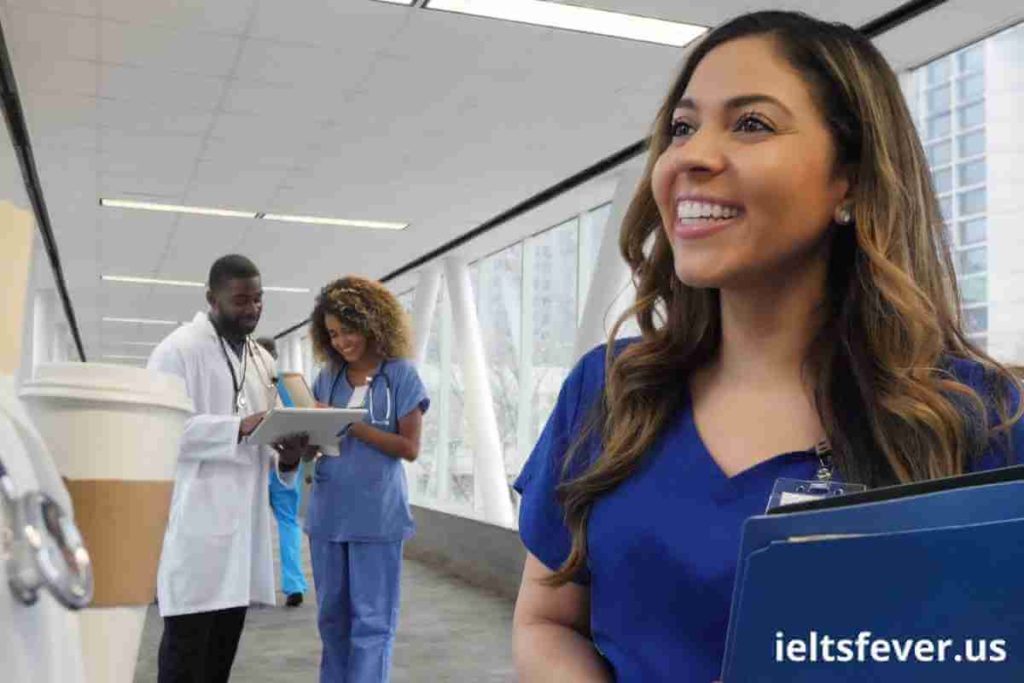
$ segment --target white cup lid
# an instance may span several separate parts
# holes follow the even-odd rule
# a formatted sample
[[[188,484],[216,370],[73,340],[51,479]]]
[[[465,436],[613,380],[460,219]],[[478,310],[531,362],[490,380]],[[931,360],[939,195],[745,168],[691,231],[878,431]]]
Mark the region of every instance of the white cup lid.
[[[76,399],[152,405],[189,412],[194,408],[188,396],[185,383],[181,378],[170,374],[122,365],[74,362],[43,364],[36,367],[34,377],[24,382],[20,392],[22,398],[49,398]]]

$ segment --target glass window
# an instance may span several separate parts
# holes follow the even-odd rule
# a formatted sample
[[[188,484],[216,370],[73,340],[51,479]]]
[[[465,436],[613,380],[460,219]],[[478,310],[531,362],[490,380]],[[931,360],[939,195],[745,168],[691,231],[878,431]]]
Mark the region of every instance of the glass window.
[[[973,274],[985,271],[987,267],[987,248],[983,246],[964,250],[958,252],[957,264],[960,274],[965,275]]]
[[[582,319],[583,312],[596,265],[603,232],[611,212],[611,203],[606,203],[587,212],[580,217],[579,242],[578,320]]]
[[[958,98],[960,102],[965,102],[977,99],[984,95],[984,74],[979,73],[959,79],[957,83]]]
[[[957,194],[958,211],[960,215],[967,215],[979,213],[983,213],[986,208],[986,189],[984,187]]]
[[[951,127],[951,115],[947,113],[928,118],[927,124],[927,139],[933,139],[949,135]]]
[[[958,146],[959,156],[963,158],[981,155],[985,152],[986,143],[985,130],[978,130],[962,136],[958,136]]]
[[[959,240],[961,245],[972,244],[985,241],[987,237],[986,219],[982,217],[959,223]]]
[[[440,437],[441,416],[445,414],[445,406],[446,398],[441,393],[442,376],[441,347],[442,307],[439,302],[427,338],[426,356],[423,364],[417,368],[433,404],[431,409],[424,415],[422,428],[420,454],[411,467],[412,483],[412,495],[419,499],[425,498],[432,499],[438,495],[438,479],[436,475]],[[445,297],[445,287],[442,281],[440,296]]]
[[[961,164],[957,167],[958,185],[965,186],[980,184],[986,181],[986,163],[984,159],[977,160]]]
[[[973,104],[958,108],[958,125],[961,130],[979,126],[984,123],[985,111],[984,101],[980,101]]]
[[[479,261],[478,287],[476,291],[477,308],[495,411],[507,472],[517,472],[521,465],[519,454],[528,452],[530,444],[519,447],[517,440],[518,413],[520,400],[519,371],[522,335],[522,262],[523,248],[521,242]]]
[[[964,310],[964,323],[967,333],[972,334],[988,331],[988,308],[983,306],[981,307],[974,307]]]
[[[950,163],[952,156],[952,149],[950,141],[944,141],[939,143],[933,144],[926,147],[926,152],[929,164],[933,167],[941,166]]]
[[[950,103],[951,89],[949,85],[939,87],[927,91],[927,104],[929,114],[935,114],[945,112],[950,110]]]
[[[951,169],[948,168],[933,172],[933,180],[936,192],[941,193],[949,192],[952,188],[952,173]]]
[[[529,310],[532,319],[527,323],[532,331],[529,342],[532,346],[530,355],[532,386],[530,442],[536,440],[556,400],[558,392],[574,361],[574,347],[576,328],[576,317],[571,313],[577,310],[575,282],[577,269],[578,221],[574,218],[554,228],[529,239],[525,248],[531,251],[531,298]]]
[[[948,57],[942,57],[927,65],[926,70],[928,85],[937,85],[949,80],[950,76],[950,61]]]
[[[980,71],[984,69],[984,49],[982,44],[977,44],[961,51],[957,56],[958,68],[961,73]],[[948,74],[948,66],[947,68],[947,76]]]
[[[985,303],[987,299],[987,277],[983,275],[977,275],[960,279],[962,300],[965,305]]]
[[[952,216],[952,198],[948,196],[940,199],[939,201],[941,214],[945,222],[951,221]]]

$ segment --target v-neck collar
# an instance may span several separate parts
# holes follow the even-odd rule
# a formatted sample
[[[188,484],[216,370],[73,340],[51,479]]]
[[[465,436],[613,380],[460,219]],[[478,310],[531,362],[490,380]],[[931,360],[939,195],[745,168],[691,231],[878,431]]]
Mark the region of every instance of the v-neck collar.
[[[739,498],[750,492],[762,489],[766,479],[769,484],[769,490],[775,479],[792,473],[788,471],[795,463],[816,463],[814,448],[776,454],[749,467],[731,476],[727,475],[712,454],[703,439],[697,426],[691,398],[687,392],[686,401],[681,409],[685,411],[683,429],[686,437],[695,444],[698,458],[707,470],[711,496],[717,500],[723,502]]]

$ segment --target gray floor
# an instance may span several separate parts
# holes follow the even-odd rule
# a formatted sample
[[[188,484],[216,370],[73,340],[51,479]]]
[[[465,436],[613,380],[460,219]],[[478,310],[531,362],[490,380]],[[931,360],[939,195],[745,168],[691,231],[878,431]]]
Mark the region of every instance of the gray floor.
[[[511,628],[512,604],[504,598],[468,585],[419,562],[408,560],[403,565],[401,618],[393,659],[392,679],[393,683],[447,682],[487,682],[514,681],[511,652]],[[232,681],[246,682],[317,681],[320,644],[315,621],[315,597],[308,593],[306,603],[296,610],[282,607],[250,609],[233,670]],[[163,625],[153,607],[149,613],[141,645],[135,683],[156,682],[156,656]],[[308,550],[304,543],[304,565],[310,585]]]

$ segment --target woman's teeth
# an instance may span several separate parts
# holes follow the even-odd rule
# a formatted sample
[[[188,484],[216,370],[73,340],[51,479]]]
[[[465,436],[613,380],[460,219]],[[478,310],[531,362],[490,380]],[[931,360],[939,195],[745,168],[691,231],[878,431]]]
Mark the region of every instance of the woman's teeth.
[[[685,200],[677,203],[677,217],[681,219],[692,220],[726,220],[737,217],[740,212],[738,208],[707,202]]]

